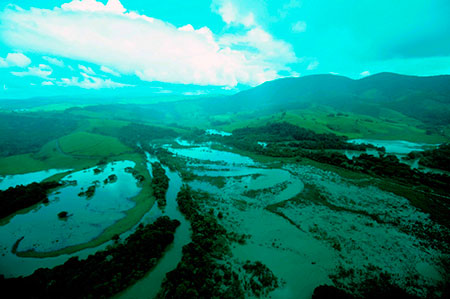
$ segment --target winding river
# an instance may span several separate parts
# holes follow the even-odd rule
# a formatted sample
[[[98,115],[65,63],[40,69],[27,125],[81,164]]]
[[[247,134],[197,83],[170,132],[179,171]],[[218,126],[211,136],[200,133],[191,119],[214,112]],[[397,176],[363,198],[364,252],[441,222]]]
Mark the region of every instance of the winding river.
[[[172,219],[177,219],[181,224],[177,229],[174,236],[174,241],[154,268],[143,278],[139,280],[133,285],[121,293],[116,296],[116,298],[154,298],[158,292],[167,272],[175,269],[177,265],[181,260],[182,254],[182,247],[191,241],[190,234],[190,224],[183,215],[179,212],[176,200],[177,195],[182,185],[182,180],[178,173],[174,172],[162,165],[169,179],[169,187],[166,196],[166,200],[167,204],[163,211],[155,203],[152,209],[145,217],[144,222],[152,222],[157,218],[161,216],[168,216]],[[159,162],[156,157],[151,156],[147,154],[148,162]],[[149,172],[152,173],[150,163],[148,163]]]

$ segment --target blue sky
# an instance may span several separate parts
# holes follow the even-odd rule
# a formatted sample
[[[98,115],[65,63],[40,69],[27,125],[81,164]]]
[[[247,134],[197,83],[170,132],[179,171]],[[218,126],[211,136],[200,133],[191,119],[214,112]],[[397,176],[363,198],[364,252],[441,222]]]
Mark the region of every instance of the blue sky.
[[[286,0],[282,1],[242,0],[148,1],[126,0],[72,0],[22,0],[0,5],[0,98],[9,98],[72,94],[183,94],[190,95],[233,92],[281,77],[328,73],[357,78],[384,71],[415,75],[450,74],[450,0],[346,0]]]

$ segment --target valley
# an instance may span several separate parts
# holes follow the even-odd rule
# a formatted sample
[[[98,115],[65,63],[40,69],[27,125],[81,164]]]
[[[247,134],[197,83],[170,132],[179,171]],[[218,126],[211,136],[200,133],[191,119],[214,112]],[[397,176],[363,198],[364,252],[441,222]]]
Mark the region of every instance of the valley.
[[[397,293],[410,298],[438,298],[448,293],[450,244],[449,191],[450,179],[443,161],[449,137],[447,121],[432,122],[413,113],[404,113],[387,105],[380,105],[378,114],[366,113],[353,107],[338,107],[327,102],[307,106],[289,101],[281,108],[267,102],[252,109],[243,101],[241,110],[223,108],[224,98],[194,97],[170,101],[130,102],[126,105],[112,101],[105,104],[76,106],[60,100],[30,111],[14,112],[14,102],[2,107],[1,118],[17,125],[13,129],[3,126],[0,132],[3,139],[0,161],[0,191],[36,183],[56,182],[62,184],[49,190],[46,199],[14,212],[0,220],[0,285],[7,287],[30,284],[63,271],[87,272],[95,256],[109,267],[122,267],[113,263],[120,249],[134,248],[137,234],[149,230],[138,238],[152,238],[155,254],[149,263],[132,273],[122,269],[113,288],[102,288],[102,279],[84,294],[120,298],[164,298],[190,294],[194,296],[217,297],[311,298],[318,287],[326,285],[360,298]],[[43,296],[57,296],[63,287],[72,285],[69,276],[66,281],[36,291]],[[57,123],[60,128],[49,134],[41,134],[36,122],[43,119],[45,124]],[[164,216],[177,221],[173,229],[164,221],[167,231],[153,226]],[[160,246],[154,234],[169,235]],[[32,141],[27,145],[20,143],[26,139]],[[22,136],[13,136],[19,128]]]

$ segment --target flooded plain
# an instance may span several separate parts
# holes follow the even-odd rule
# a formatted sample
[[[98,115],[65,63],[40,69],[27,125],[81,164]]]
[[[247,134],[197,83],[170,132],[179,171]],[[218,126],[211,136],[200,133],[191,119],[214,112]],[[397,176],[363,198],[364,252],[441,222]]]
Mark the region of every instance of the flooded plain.
[[[444,278],[443,267],[441,263],[444,253],[436,249],[431,249],[424,239],[418,237],[420,229],[438,232],[446,229],[431,221],[430,216],[416,209],[406,199],[381,190],[374,186],[364,187],[349,179],[345,179],[334,173],[313,167],[287,164],[280,168],[254,162],[251,158],[228,152],[211,149],[203,144],[196,146],[190,144],[188,148],[168,148],[177,158],[186,160],[188,169],[199,178],[187,183],[195,190],[206,192],[212,195],[211,199],[200,203],[205,212],[212,209],[223,214],[220,223],[229,231],[250,236],[245,244],[233,243],[233,258],[237,264],[247,260],[260,261],[268,266],[281,281],[283,285],[270,294],[271,298],[310,298],[315,287],[322,284],[332,284],[344,286],[360,284],[371,276],[386,273],[392,276],[399,285],[421,296],[427,295],[427,291],[443,282]],[[416,284],[410,285],[411,277],[419,277]],[[348,277],[342,273],[354,273]],[[218,177],[223,180],[218,184]]]
[[[49,202],[36,205],[33,209],[24,214],[19,213],[11,217],[2,220],[0,228],[1,245],[0,250],[0,268],[3,274],[7,276],[23,275],[33,269],[35,259],[17,257],[12,251],[23,252],[51,252],[71,246],[86,243],[97,237],[107,228],[125,216],[125,212],[132,208],[135,204],[131,199],[139,193],[140,189],[135,178],[126,169],[134,167],[134,162],[128,161],[120,161],[108,164],[100,169],[95,167],[73,173],[61,179],[67,184],[48,195]],[[65,217],[58,216],[62,212],[68,213]],[[91,194],[86,194],[87,189],[91,189]]]
[[[307,165],[291,164],[277,165],[255,162],[252,158],[223,150],[212,149],[210,144],[195,144],[177,139],[177,146],[164,146],[177,159],[183,160],[194,178],[186,182],[194,190],[211,194],[208,200],[198,199],[203,213],[213,211],[222,215],[218,220],[229,232],[247,236],[245,242],[233,242],[231,263],[241,265],[246,261],[260,261],[271,269],[280,281],[280,287],[270,293],[270,298],[310,298],[314,289],[321,284],[337,285],[344,288],[362,283],[369,275],[388,274],[402,287],[421,296],[428,295],[427,291],[442,283],[446,278],[441,261],[446,257],[439,249],[431,247],[420,235],[422,228],[435,233],[446,229],[431,221],[430,216],[413,207],[408,200],[372,186],[361,186],[358,181],[342,178],[338,174]],[[1,247],[0,267],[6,276],[29,274],[39,266],[53,266],[66,260],[69,256],[42,259],[20,258],[10,252],[15,243],[19,252],[33,250],[45,252],[88,241],[123,216],[124,212],[134,205],[129,199],[140,191],[135,179],[126,169],[134,166],[133,162],[123,161],[107,165],[100,171],[93,168],[67,176],[64,180],[73,182],[50,195],[50,202],[22,215],[17,215],[0,227]],[[153,298],[158,292],[167,272],[175,269],[182,256],[182,247],[190,242],[190,224],[178,210],[176,196],[183,183],[181,175],[163,165],[169,180],[169,188],[166,195],[167,206],[161,210],[156,203],[139,223],[148,224],[164,214],[182,223],[175,233],[174,242],[154,268],[143,278],[117,296],[123,298]],[[79,196],[90,186],[96,186],[93,197]],[[76,254],[82,257],[106,246],[105,244],[94,249],[82,251]],[[147,154],[149,173],[153,162],[159,162],[157,158]],[[63,210],[68,212],[68,219],[61,219],[56,215]],[[116,181],[105,183],[112,173],[118,176]]]

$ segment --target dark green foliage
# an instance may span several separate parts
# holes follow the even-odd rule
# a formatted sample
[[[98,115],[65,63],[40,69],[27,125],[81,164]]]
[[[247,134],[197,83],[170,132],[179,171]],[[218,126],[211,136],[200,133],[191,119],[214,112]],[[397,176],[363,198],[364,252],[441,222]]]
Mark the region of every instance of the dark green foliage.
[[[230,254],[230,249],[228,243],[229,234],[217,221],[213,212],[201,214],[199,205],[193,198],[193,191],[185,184],[177,195],[177,201],[181,212],[190,220],[192,229],[192,242],[183,247],[183,257],[176,269],[166,274],[166,279],[158,296],[160,298],[244,298],[244,289],[251,294],[258,297],[262,295],[267,296],[269,292],[278,287],[278,280],[269,268],[259,262],[248,262],[242,267],[248,276],[244,278],[239,276],[230,264],[226,262],[226,256]],[[208,196],[205,194],[195,194],[195,196]]]
[[[86,196],[88,198],[92,198],[90,197],[94,196],[96,189],[96,185],[91,185],[93,186],[89,186],[87,190],[85,192],[81,192],[77,195],[80,196]]]
[[[378,275],[368,274],[372,277],[366,279],[359,284],[356,291],[359,295],[354,296],[339,288],[327,285],[323,285],[316,287],[313,293],[312,299],[351,299],[355,298],[376,299],[382,298],[385,299],[418,299],[419,297],[410,294],[396,285],[391,284],[385,275]]]
[[[445,193],[450,183],[450,177],[445,175],[435,174],[430,173],[426,174],[420,172],[412,169],[407,165],[400,162],[396,156],[390,155],[386,155],[381,157],[377,157],[367,154],[363,154],[350,160],[345,155],[338,153],[316,152],[308,152],[304,151],[298,154],[319,162],[334,165],[380,177],[394,178],[399,181],[409,184],[421,184],[425,186],[433,188],[437,191]]]
[[[58,213],[58,217],[62,219],[67,218],[69,216],[67,211],[63,211]]]
[[[363,150],[367,148],[376,148],[372,145],[359,145],[346,142],[348,137],[338,136],[334,134],[318,134],[308,129],[302,128],[286,122],[280,123],[270,123],[264,126],[258,127],[250,127],[234,130],[232,135],[224,137],[222,142],[240,149],[254,151],[262,153],[270,152],[280,144],[287,149],[294,150],[299,148],[308,149],[340,149]],[[257,143],[260,142],[265,142],[268,144],[266,148]]]
[[[222,260],[226,254],[230,251],[226,238],[226,230],[218,223],[214,216],[208,214],[204,215],[199,212],[199,206],[193,199],[190,188],[185,184],[178,193],[177,200],[180,211],[190,220],[192,229],[192,242],[184,246],[182,259],[175,270],[167,273],[160,292],[157,298],[243,298],[244,294],[237,273],[227,264]]]
[[[250,127],[234,130],[231,139],[242,140],[251,140],[251,139],[263,142],[290,142],[297,147],[308,148],[335,148],[333,149],[347,148],[353,144],[347,144],[347,137],[338,136],[333,134],[318,134],[308,129],[301,128],[292,124],[285,122],[280,123],[270,123],[261,127]]]
[[[109,175],[107,179],[104,180],[104,184],[113,183],[115,183],[118,179],[117,175],[113,174]]]
[[[0,191],[0,218],[3,218],[12,214],[22,209],[26,208],[43,201],[48,201],[47,194],[49,190],[57,187],[62,185],[56,182],[41,183],[37,183],[35,182],[26,186],[20,185],[15,187],[11,187],[4,191]]]
[[[164,207],[166,204],[166,193],[168,189],[169,185],[169,179],[165,173],[165,171],[161,165],[160,163],[154,162],[156,163],[152,163],[152,183],[153,193],[155,196],[159,207]]]
[[[419,157],[421,158],[419,163],[424,166],[432,168],[440,169],[450,171],[450,143],[446,143],[439,146],[437,149],[429,150],[420,153],[414,152],[416,153],[411,153],[410,157],[413,158]]]
[[[35,153],[39,151],[43,145],[53,140],[68,134],[76,128],[77,122],[70,118],[64,117],[45,117],[41,115],[35,117],[31,116],[26,116],[19,114],[0,114],[0,156],[7,156],[28,153]]]
[[[172,138],[177,136],[176,132],[170,129],[163,128],[154,126],[151,126],[140,124],[133,123],[120,129],[117,137],[125,144],[133,148],[136,148],[137,144],[144,145],[155,139],[159,139]]]
[[[171,220],[167,217],[160,217],[152,224],[139,227],[137,231],[130,235],[123,244],[118,244],[105,250],[89,256],[86,260],[80,260],[76,257],[71,258],[65,263],[52,269],[39,269],[29,276],[25,277],[6,279],[0,276],[0,287],[4,294],[13,294],[18,298],[107,298],[123,290],[137,280],[143,277],[156,263],[161,257],[168,245],[173,242],[175,229],[181,224],[176,220]]]
[[[266,266],[260,263],[247,263],[244,268],[250,278],[242,278],[238,274],[226,260],[226,256],[230,255],[230,249],[228,243],[228,233],[217,221],[213,212],[203,214],[199,212],[200,207],[193,197],[193,191],[185,184],[178,193],[177,200],[180,211],[190,220],[192,228],[192,242],[183,247],[183,257],[176,269],[166,274],[166,279],[158,296],[160,298],[244,298],[244,287],[255,296],[266,295],[278,286],[278,280]],[[208,196],[205,194],[195,194],[195,196]]]
[[[344,291],[333,286],[326,285],[322,285],[315,288],[312,297],[312,299],[350,299],[354,298],[353,296],[349,294]]]
[[[350,160],[343,154],[331,151],[327,151],[327,149],[340,149],[363,150],[374,147],[370,145],[361,145],[351,144],[347,142],[345,137],[340,137],[333,134],[317,134],[309,130],[301,128],[291,124],[283,122],[284,123],[273,123],[261,127],[240,129],[233,131],[233,135],[222,138],[224,142],[237,148],[254,152],[264,155],[275,157],[295,157],[299,158],[304,157],[323,163],[329,164],[381,177],[387,177],[396,179],[409,184],[414,183],[423,184],[423,185],[445,191],[450,183],[450,177],[444,175],[432,174],[424,174],[412,169],[407,165],[400,162],[397,157],[390,155],[383,155],[379,158],[365,153]],[[444,146],[442,150],[434,155],[439,156],[438,160],[443,162],[448,156],[444,158],[449,148]],[[268,143],[266,147],[259,146],[256,141],[263,141]],[[379,152],[383,152],[384,148],[378,148]]]
[[[176,132],[170,129],[133,123],[125,127],[121,128],[120,133],[120,139],[124,141],[127,144],[134,145],[138,142],[149,142],[155,139],[162,139],[167,138],[176,137]]]
[[[131,173],[134,178],[140,183],[142,183],[145,179],[145,177],[136,170],[134,168],[128,167],[126,169],[125,167],[125,172],[130,173]]]
[[[251,276],[250,281],[248,284],[252,291],[256,296],[267,295],[271,291],[278,287],[278,280],[270,269],[265,265],[258,261],[254,262],[247,261],[243,266],[243,269]]]

